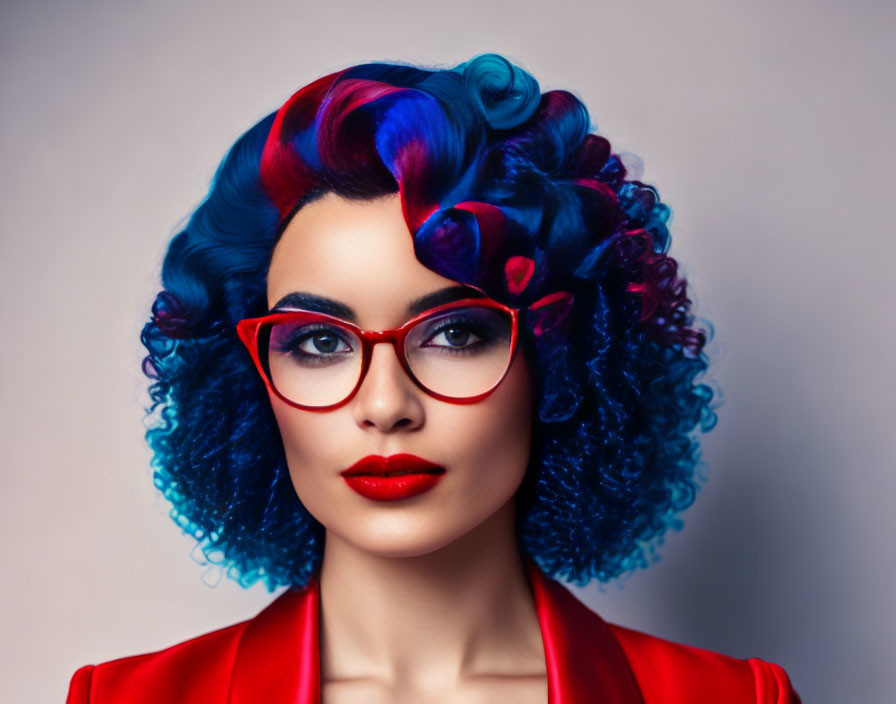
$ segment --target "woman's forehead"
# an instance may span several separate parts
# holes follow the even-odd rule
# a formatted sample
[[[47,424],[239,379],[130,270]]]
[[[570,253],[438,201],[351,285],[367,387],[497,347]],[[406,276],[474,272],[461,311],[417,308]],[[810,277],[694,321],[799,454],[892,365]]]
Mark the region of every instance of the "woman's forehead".
[[[398,194],[367,200],[352,200],[330,193],[301,208],[288,224],[274,250],[267,280],[268,306],[272,306],[283,297],[293,293],[305,293],[326,297],[343,303],[356,311],[359,321],[366,325],[394,325],[399,323],[410,301],[456,283],[422,266],[415,256],[412,236],[403,217]]]

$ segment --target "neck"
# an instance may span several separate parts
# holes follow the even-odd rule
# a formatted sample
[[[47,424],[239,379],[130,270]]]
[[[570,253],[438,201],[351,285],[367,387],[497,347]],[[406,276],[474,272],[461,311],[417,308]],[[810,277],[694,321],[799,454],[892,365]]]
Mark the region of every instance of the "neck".
[[[514,532],[514,508],[512,500],[492,517],[451,544],[425,555],[396,557],[376,555],[353,546],[328,532],[320,578],[321,612],[321,674],[324,682],[371,677],[392,687],[435,688],[456,683],[467,678],[486,675],[544,674],[545,662],[540,628]]]

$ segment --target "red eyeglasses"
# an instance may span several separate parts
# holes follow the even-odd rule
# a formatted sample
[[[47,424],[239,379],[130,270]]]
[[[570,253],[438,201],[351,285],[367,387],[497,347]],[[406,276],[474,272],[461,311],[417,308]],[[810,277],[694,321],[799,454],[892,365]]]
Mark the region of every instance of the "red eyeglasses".
[[[487,397],[503,380],[515,355],[518,333],[518,311],[490,299],[471,298],[435,307],[415,317],[393,330],[369,331],[331,315],[302,310],[275,311],[262,317],[242,320],[237,325],[238,335],[247,348],[268,389],[288,404],[304,410],[327,411],[343,406],[356,394],[368,371],[374,345],[381,342],[391,343],[405,371],[417,386],[436,399],[459,404],[475,403]]]

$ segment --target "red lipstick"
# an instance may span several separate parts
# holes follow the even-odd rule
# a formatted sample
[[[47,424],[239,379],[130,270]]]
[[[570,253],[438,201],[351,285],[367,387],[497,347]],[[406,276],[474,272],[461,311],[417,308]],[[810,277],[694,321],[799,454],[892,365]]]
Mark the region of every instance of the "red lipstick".
[[[398,454],[386,457],[372,455],[363,458],[341,473],[348,485],[359,494],[371,500],[390,501],[408,498],[424,492],[436,485],[445,473],[445,468],[410,454]]]

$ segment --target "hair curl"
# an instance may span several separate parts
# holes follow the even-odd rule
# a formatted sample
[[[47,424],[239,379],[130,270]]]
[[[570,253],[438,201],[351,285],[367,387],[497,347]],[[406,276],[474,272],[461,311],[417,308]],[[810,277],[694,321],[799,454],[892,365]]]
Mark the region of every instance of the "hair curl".
[[[707,368],[706,331],[695,328],[685,283],[669,255],[668,210],[652,186],[626,178],[626,169],[605,138],[592,133],[587,108],[568,91],[541,92],[533,76],[493,53],[445,71],[381,63],[360,65],[324,77],[298,91],[276,112],[249,129],[232,147],[216,173],[208,196],[171,242],[162,268],[162,287],[143,332],[153,420],[146,436],[152,449],[155,484],[172,505],[173,520],[196,539],[207,560],[246,587],[262,579],[268,588],[305,584],[322,559],[323,528],[301,504],[290,481],[281,442],[265,390],[235,332],[236,321],[265,312],[265,278],[273,247],[288,218],[303,204],[327,191],[362,200],[398,191],[419,260],[442,275],[483,288],[491,297],[524,310],[523,343],[536,376],[537,402],[532,459],[517,501],[519,547],[550,575],[582,584],[593,578],[605,581],[646,563],[668,528],[681,525],[677,515],[694,501],[699,448],[692,431],[709,431],[715,423],[711,389],[697,380]]]

